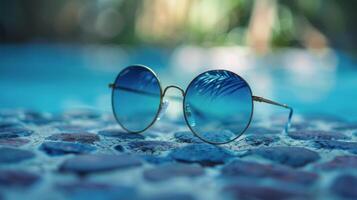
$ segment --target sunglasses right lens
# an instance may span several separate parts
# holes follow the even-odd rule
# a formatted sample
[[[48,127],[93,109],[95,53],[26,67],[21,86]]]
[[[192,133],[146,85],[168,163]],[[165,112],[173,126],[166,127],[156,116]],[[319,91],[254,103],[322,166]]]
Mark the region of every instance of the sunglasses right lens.
[[[252,116],[253,106],[252,95],[250,87],[244,79],[232,72],[224,70],[213,70],[204,73],[198,76],[191,82],[186,91],[184,102],[184,110],[185,118],[191,130],[199,137],[207,142],[218,144],[226,143],[232,141],[241,135],[249,125]]]
[[[120,125],[125,129],[131,132],[142,132],[152,124],[156,120],[161,102],[161,89],[159,81],[154,73],[148,68],[141,66],[131,66],[124,69],[116,78],[112,94],[112,104],[115,117]]]

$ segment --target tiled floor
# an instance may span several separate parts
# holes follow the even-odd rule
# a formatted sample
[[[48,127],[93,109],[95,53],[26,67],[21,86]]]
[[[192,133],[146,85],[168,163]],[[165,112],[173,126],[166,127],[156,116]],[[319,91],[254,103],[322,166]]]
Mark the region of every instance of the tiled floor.
[[[289,134],[282,133],[283,125],[281,119],[276,117],[256,122],[241,138],[230,144],[218,146],[209,145],[194,137],[182,122],[159,121],[156,125],[143,134],[129,134],[122,131],[110,115],[87,112],[54,116],[47,114],[26,111],[0,112],[0,199],[154,199],[330,199],[357,198],[357,144],[357,124],[329,116],[296,116]]]

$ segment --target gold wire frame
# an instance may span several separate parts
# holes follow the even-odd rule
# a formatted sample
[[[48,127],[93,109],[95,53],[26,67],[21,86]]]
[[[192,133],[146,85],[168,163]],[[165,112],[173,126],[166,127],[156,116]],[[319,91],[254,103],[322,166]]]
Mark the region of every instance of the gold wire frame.
[[[254,111],[254,101],[259,102],[265,103],[289,109],[289,114],[287,122],[284,130],[286,134],[290,126],[293,113],[293,108],[285,104],[280,103],[261,97],[252,95],[251,89],[249,85],[242,77],[235,73],[230,71],[221,69],[206,71],[198,75],[192,80],[188,86],[185,91],[178,86],[172,85],[167,86],[163,91],[162,89],[161,82],[155,73],[152,69],[146,66],[137,64],[139,65],[132,65],[125,68],[118,74],[116,78],[114,83],[110,83],[108,86],[112,89],[112,98],[111,96],[112,104],[112,110],[115,118],[118,124],[125,130],[130,133],[141,133],[145,131],[151,127],[156,121],[161,111],[164,97],[168,89],[173,88],[178,89],[182,93],[183,99],[183,108],[184,117],[186,124],[190,130],[196,137],[200,138],[204,142],[216,145],[225,144],[229,143],[239,138],[247,130],[251,123]],[[202,137],[197,133],[193,130],[189,123],[186,115],[185,104],[186,97],[187,91],[190,86],[195,80],[198,77],[205,73],[212,71],[216,71],[218,70],[227,71],[239,77],[243,81],[245,82],[249,89],[250,93],[252,97],[251,111],[250,118],[244,129],[237,136],[230,140],[225,142],[215,142],[209,141]],[[147,71],[151,72],[158,82],[160,90],[160,104],[158,109],[153,120],[147,127],[142,130],[138,131],[132,131],[126,128],[120,121],[117,117],[114,107],[114,89],[121,89],[137,93],[140,93],[148,95],[158,95],[154,94],[148,92],[116,86],[115,84],[117,80],[123,72],[129,68],[134,68],[132,67],[142,68]]]

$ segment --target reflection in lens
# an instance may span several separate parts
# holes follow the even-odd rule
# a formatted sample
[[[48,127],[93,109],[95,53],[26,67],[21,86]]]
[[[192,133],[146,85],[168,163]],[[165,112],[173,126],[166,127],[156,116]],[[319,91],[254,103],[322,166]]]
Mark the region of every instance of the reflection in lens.
[[[160,106],[161,100],[161,88],[158,80],[154,73],[146,67],[138,66],[130,66],[122,71],[118,76],[115,82],[115,86],[112,95],[113,111],[117,120],[122,127],[131,132],[140,132],[146,129],[154,122]]]
[[[251,119],[253,106],[251,90],[248,84],[240,77],[232,72],[221,70],[213,70],[204,73],[195,78],[188,87],[185,95],[184,104],[184,111],[186,120],[193,132],[205,141],[213,143],[224,143],[232,141],[241,135],[245,130],[249,124]]]

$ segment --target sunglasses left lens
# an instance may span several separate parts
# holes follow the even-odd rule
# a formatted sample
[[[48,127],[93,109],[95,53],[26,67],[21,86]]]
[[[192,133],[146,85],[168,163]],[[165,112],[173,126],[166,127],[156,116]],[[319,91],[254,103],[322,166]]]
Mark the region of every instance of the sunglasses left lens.
[[[125,129],[130,132],[141,132],[145,130],[155,122],[161,103],[161,89],[159,81],[154,73],[149,68],[141,66],[130,66],[121,71],[115,81],[112,96],[112,104],[115,117],[119,124]]]

